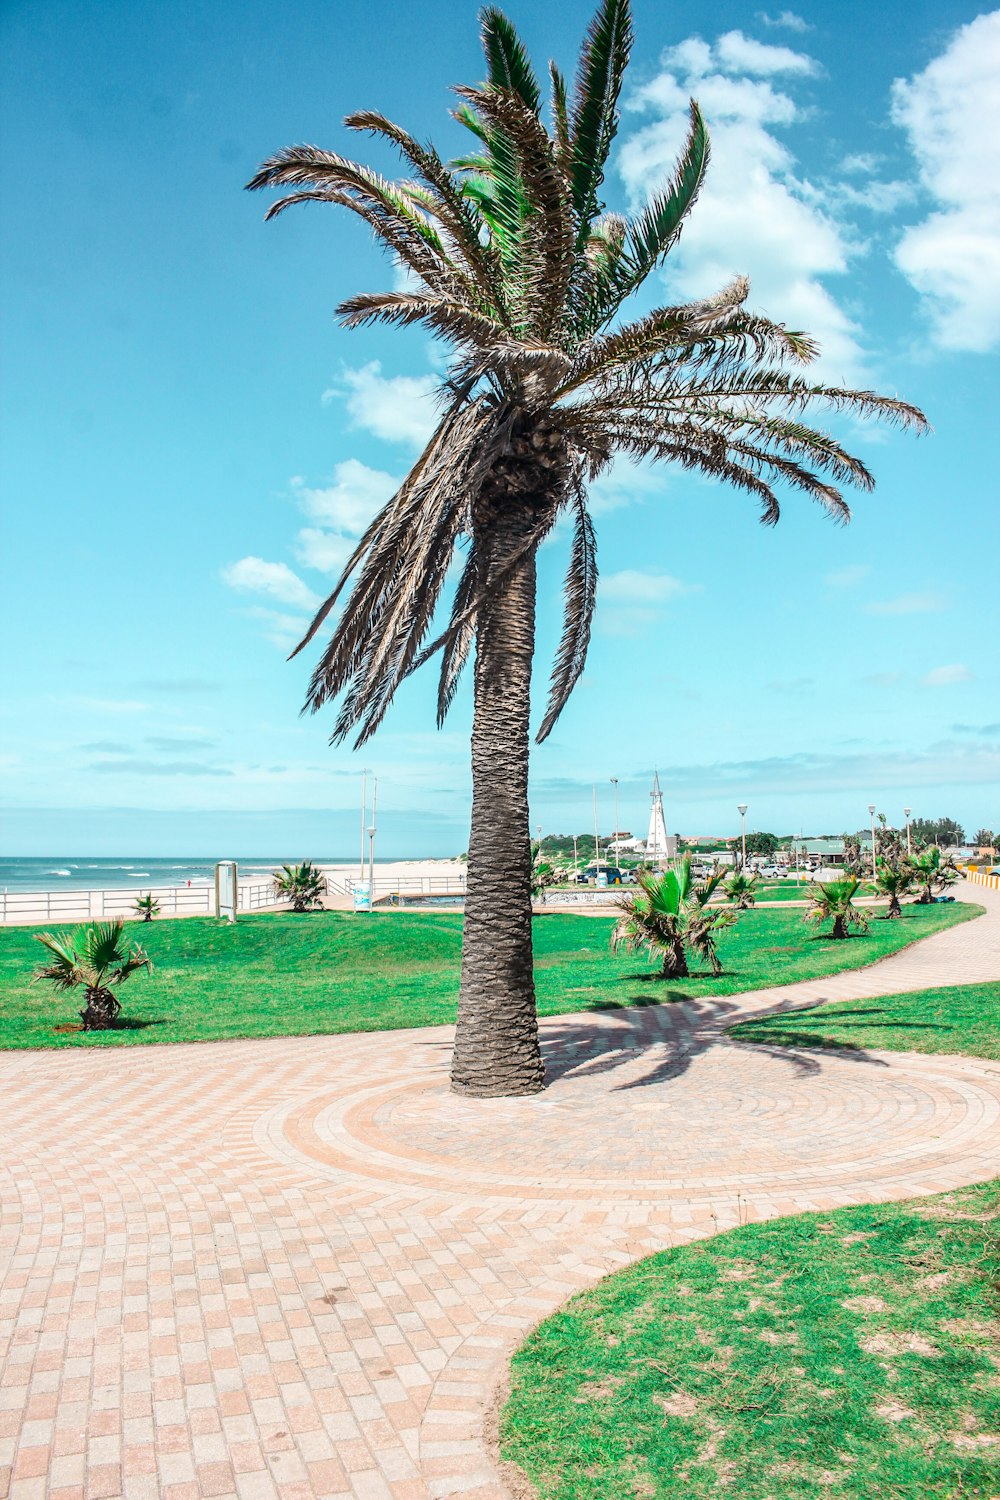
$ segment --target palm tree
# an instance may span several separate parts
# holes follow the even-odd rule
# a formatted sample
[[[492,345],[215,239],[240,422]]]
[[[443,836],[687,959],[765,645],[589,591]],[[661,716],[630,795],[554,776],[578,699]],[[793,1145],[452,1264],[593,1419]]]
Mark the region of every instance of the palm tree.
[[[825,883],[819,883],[811,888],[809,894],[814,905],[806,915],[805,920],[819,922],[833,918],[833,926],[831,936],[836,939],[847,939],[852,926],[862,933],[868,932],[869,920],[865,913],[853,905],[853,898],[862,884],[857,876],[846,877]]]
[[[155,916],[160,914],[160,905],[150,893],[146,895],[137,897],[134,903],[134,911],[146,922],[151,922]]]
[[[725,881],[724,890],[727,897],[735,906],[739,910],[745,910],[755,905],[756,898],[757,876],[748,877],[740,871],[732,875]]]
[[[710,899],[723,879],[723,871],[716,872],[704,882],[696,885],[691,872],[691,857],[688,853],[679,868],[669,870],[660,875],[644,868],[637,872],[640,889],[617,903],[623,914],[611,935],[612,951],[634,952],[644,948],[650,956],[662,957],[662,977],[685,977],[689,973],[687,953],[691,950],[710,963],[714,975],[721,972],[716,945],[717,933],[736,922],[735,913],[722,907],[709,905]]]
[[[960,873],[950,857],[943,857],[938,846],[934,845],[923,850],[910,861],[913,883],[919,887],[920,894],[917,901],[921,904],[929,904],[933,899],[934,895],[941,892],[960,878]]]
[[[364,743],[378,727],[401,681],[439,651],[438,720],[443,722],[468,659],[474,655],[473,795],[460,996],[452,1075],[455,1091],[482,1096],[528,1094],[543,1087],[532,970],[530,837],[528,812],[529,700],[535,632],[536,551],[562,516],[572,527],[564,623],[537,741],[546,739],[580,676],[587,655],[597,584],[595,531],[587,503],[587,487],[618,454],[668,462],[740,486],[760,504],[765,525],[777,522],[781,486],[804,493],[838,521],[850,516],[840,485],[873,486],[871,473],[830,435],[804,424],[810,406],[922,427],[923,414],[901,400],[815,383],[796,371],[818,353],[814,340],[745,309],[750,284],[742,277],[704,301],[660,308],[625,324],[620,311],[672,247],[701,187],[709,156],[708,132],[696,102],[677,171],[633,218],[606,211],[601,196],[632,39],[630,0],[602,0],[583,44],[574,84],[551,64],[550,121],[542,121],[542,90],[512,23],[490,6],[480,18],[487,76],[481,87],[459,87],[456,117],[472,133],[473,153],[451,164],[377,111],[349,115],[345,125],[392,144],[406,162],[407,178],[395,182],[332,151],[305,144],[285,148],[264,162],[248,187],[290,189],[268,208],[267,218],[305,201],[336,205],[360,217],[406,276],[405,289],[351,296],[337,309],[343,326],[421,324],[450,347],[452,364],[441,386],[438,426],[395,495],[372,521],[300,644],[300,651],[346,599],[310,681],[306,706],[313,711],[340,696],[331,740]],[[463,562],[444,629],[431,629],[456,550]]]
[[[36,970],[32,981],[51,980],[58,992],[84,986],[86,1006],[79,1012],[84,1032],[112,1029],[122,1007],[108,985],[120,985],[140,969],[152,970],[152,962],[139,944],[129,945],[124,934],[124,918],[104,923],[94,922],[82,927],[76,935],[43,933],[36,936],[52,955],[51,960]]]
[[[895,864],[889,859],[879,858],[877,862],[877,875],[875,886],[877,893],[890,897],[886,915],[888,919],[900,918],[902,914],[900,900],[913,886],[914,876],[912,865],[905,860]]]
[[[327,882],[320,869],[307,860],[296,866],[285,865],[273,875],[272,882],[276,894],[291,905],[293,912],[301,914],[321,905],[323,895],[327,889]]]
[[[994,835],[992,831],[986,828],[980,828],[976,833],[974,837],[973,842],[977,848],[990,848],[994,847]]]

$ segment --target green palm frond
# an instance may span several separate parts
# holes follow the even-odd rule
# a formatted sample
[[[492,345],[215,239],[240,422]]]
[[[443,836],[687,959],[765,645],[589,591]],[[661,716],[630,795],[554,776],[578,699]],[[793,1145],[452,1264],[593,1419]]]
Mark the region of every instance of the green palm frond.
[[[692,100],[690,106],[690,128],[685,148],[669,184],[654,196],[630,227],[627,244],[627,279],[621,289],[623,296],[641,284],[674,244],[685,218],[693,206],[704,178],[710,155],[709,138],[705,122],[697,103]]]
[[[541,97],[538,83],[525,47],[511,22],[497,8],[490,6],[483,11],[481,17],[481,37],[488,68],[488,80],[493,86],[516,94],[536,116],[541,110]]]
[[[572,199],[579,224],[578,249],[586,242],[590,225],[601,211],[599,195],[610,150],[618,125],[618,102],[633,40],[629,0],[603,0],[584,41],[575,80],[570,125]]]
[[[73,945],[72,935],[66,932],[58,935],[46,932],[36,935],[36,940],[49,950],[52,957],[50,962],[39,966],[35,971],[33,977],[34,982],[44,979],[50,980],[58,990],[69,990],[83,982]]]

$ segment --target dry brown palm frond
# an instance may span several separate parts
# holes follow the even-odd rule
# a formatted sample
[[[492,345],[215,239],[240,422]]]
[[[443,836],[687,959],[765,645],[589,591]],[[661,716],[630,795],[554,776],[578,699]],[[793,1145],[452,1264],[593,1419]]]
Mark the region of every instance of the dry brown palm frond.
[[[548,700],[544,717],[536,736],[536,743],[542,743],[552,730],[583,671],[588,650],[597,589],[596,537],[582,486],[578,484],[573,492],[574,534],[564,591],[565,607],[563,630],[551,676]]]

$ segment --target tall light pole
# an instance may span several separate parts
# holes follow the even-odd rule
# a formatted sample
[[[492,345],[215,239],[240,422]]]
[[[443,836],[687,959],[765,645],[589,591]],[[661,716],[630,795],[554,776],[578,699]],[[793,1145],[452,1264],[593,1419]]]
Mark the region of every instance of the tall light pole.
[[[578,867],[577,836],[573,834],[573,849],[574,871],[574,877],[578,872]]]
[[[373,786],[371,823],[368,828],[369,850],[369,879],[370,899],[374,910],[374,842],[376,827],[377,777],[373,777]]]
[[[872,876],[873,882],[877,881],[876,843],[875,832],[875,813],[876,809],[874,804],[869,804],[868,809],[871,819],[872,851]]]
[[[600,871],[600,857],[596,789],[596,784],[592,786],[593,796],[594,834],[595,842],[595,861],[598,872]]]
[[[907,855],[909,858],[912,853],[911,838],[910,821],[912,809],[908,807],[904,809],[904,816],[906,820],[906,833]]]
[[[739,804],[738,808],[741,818],[741,838],[742,850],[741,869],[745,869],[746,863],[746,846],[745,823],[745,817],[748,806],[747,804]]]
[[[363,780],[361,814],[361,834],[359,876],[359,882],[364,880],[365,848],[367,813],[367,782],[368,768],[363,768]]]
[[[620,869],[619,826],[618,793],[618,777],[611,777],[610,779],[614,789],[615,829],[615,849],[616,867]]]

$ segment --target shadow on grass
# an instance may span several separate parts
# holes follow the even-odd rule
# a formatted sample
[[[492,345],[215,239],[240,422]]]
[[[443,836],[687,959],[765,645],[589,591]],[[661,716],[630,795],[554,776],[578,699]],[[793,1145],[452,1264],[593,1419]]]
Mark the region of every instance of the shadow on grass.
[[[158,1018],[148,1019],[133,1017],[118,1017],[104,1029],[85,1032],[80,1022],[57,1025],[52,1029],[59,1034],[76,1034],[87,1037],[104,1035],[108,1032],[137,1031],[158,1027],[170,1024],[168,1018]]]

